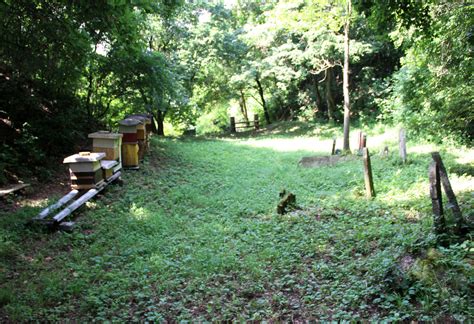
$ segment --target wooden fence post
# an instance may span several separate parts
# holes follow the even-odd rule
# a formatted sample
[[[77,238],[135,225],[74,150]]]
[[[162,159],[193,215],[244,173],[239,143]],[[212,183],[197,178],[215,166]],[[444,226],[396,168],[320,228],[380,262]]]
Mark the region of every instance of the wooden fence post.
[[[459,235],[464,224],[464,222],[460,208],[453,190],[450,183],[445,166],[444,165],[439,152],[431,152],[433,161],[437,164],[440,180],[449,202],[448,206],[452,211],[455,222],[455,232]]]
[[[236,133],[236,130],[235,117],[230,117],[230,129],[231,133]]]
[[[260,129],[259,122],[259,118],[258,114],[255,114],[254,117],[254,124],[255,130],[259,130]]]
[[[336,139],[334,136],[333,141],[331,155],[335,155],[336,140]]]
[[[364,177],[366,190],[366,194],[367,198],[372,198],[376,196],[374,188],[372,172],[370,156],[369,153],[368,148],[364,147],[363,149],[364,171]]]
[[[432,202],[432,208],[434,220],[434,226],[436,234],[441,234],[445,232],[445,222],[442,204],[442,195],[441,190],[439,169],[438,164],[434,161],[432,161],[429,168],[430,193],[431,198]]]
[[[406,142],[406,132],[404,128],[401,128],[399,132],[399,146],[400,156],[402,160],[403,163],[406,163],[407,159]]]

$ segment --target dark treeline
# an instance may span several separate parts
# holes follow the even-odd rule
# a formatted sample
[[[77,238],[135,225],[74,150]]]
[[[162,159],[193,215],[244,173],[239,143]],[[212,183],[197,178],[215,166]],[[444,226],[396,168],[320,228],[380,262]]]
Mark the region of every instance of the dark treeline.
[[[157,122],[157,132],[163,135],[165,121],[181,131],[195,127],[200,134],[225,130],[232,108],[241,120],[249,120],[250,113],[258,113],[266,123],[288,119],[317,120],[342,123],[343,113],[342,69],[344,58],[344,23],[348,20],[345,1],[236,1],[232,6],[226,2],[144,1],[94,1],[16,0],[0,2],[0,170],[0,182],[12,181],[15,175],[35,171],[32,167],[45,167],[46,155],[58,155],[72,151],[88,132],[103,128],[112,128],[125,114],[137,111],[151,111]],[[474,8],[466,1],[374,1],[353,1],[350,23],[350,77],[351,119],[366,123],[378,120],[403,124],[415,135],[434,140],[449,138],[461,143],[472,144],[473,134]]]

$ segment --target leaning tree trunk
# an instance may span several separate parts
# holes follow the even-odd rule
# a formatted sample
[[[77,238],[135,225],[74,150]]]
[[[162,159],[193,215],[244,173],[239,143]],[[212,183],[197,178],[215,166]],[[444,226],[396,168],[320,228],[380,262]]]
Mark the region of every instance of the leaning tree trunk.
[[[350,125],[350,108],[349,85],[349,33],[351,10],[351,0],[347,0],[347,16],[346,21],[344,27],[344,56],[343,79],[344,110],[343,143],[343,151],[350,152],[350,143],[349,139]]]
[[[251,125],[250,124],[249,121],[248,114],[245,97],[243,90],[240,90],[240,96],[239,105],[243,116],[247,126]]]
[[[335,103],[332,91],[333,68],[331,67],[326,70],[326,98],[328,114],[328,119],[330,122],[334,122]]]
[[[259,79],[257,75],[255,79],[257,84],[259,94],[262,102],[262,106],[264,111],[264,114],[266,122],[268,125],[271,124],[270,116],[268,110],[267,106],[265,101],[263,88]]]

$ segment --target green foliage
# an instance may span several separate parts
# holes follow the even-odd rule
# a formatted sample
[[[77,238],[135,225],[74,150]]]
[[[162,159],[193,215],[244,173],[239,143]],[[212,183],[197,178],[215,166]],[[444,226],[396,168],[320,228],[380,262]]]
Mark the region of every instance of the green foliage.
[[[151,29],[147,16],[152,15],[156,18],[170,19],[182,1],[142,1],[138,4],[122,1],[83,2],[53,1],[37,0],[29,1],[4,1],[0,5],[0,17],[2,24],[0,43],[0,143],[5,149],[0,158],[0,164],[6,166],[5,170],[25,176],[31,175],[23,170],[35,168],[45,163],[44,156],[54,156],[69,153],[85,138],[87,133],[109,125],[115,127],[115,121],[126,113],[144,109],[143,95],[148,96],[149,110],[157,106],[164,110],[172,107],[175,101],[168,99],[176,95],[175,89],[179,89],[166,57],[158,53],[147,53],[148,40],[144,31]],[[1,181],[6,179],[2,168]]]
[[[471,72],[474,68],[472,57],[474,46],[471,27],[474,20],[474,10],[472,6],[468,6],[458,3],[445,3],[431,7],[434,22],[430,28],[430,35],[416,40],[413,47],[409,50],[402,62],[402,68],[394,75],[393,90],[389,103],[395,120],[406,124],[414,133],[438,140],[450,137],[462,142],[472,143],[474,135],[473,107],[474,99],[474,79]]]
[[[261,3],[240,1],[232,5],[218,2],[152,1],[69,2],[61,0],[19,0],[0,3],[0,17],[3,22],[0,37],[0,142],[5,149],[0,162],[14,173],[26,168],[27,160],[40,164],[43,156],[66,154],[83,141],[86,133],[101,128],[114,129],[117,121],[130,113],[144,110],[153,113],[158,123],[158,133],[162,132],[165,121],[177,129],[195,128],[197,123],[204,134],[224,129],[224,106],[229,107],[227,114],[243,118],[259,112],[262,124],[282,120],[328,120],[338,123],[342,116],[342,82],[343,26],[346,15],[343,2],[322,0],[314,1],[293,0]],[[439,140],[446,135],[459,142],[472,143],[473,125],[472,34],[473,8],[461,2],[403,1],[375,1],[355,1],[350,34],[350,66],[351,116],[366,124],[378,117],[404,124],[422,137]],[[53,128],[62,136],[49,136]],[[240,111],[236,113],[233,102],[238,102]],[[1,174],[0,181],[6,182],[6,174]],[[219,117],[218,127],[211,121]]]
[[[293,319],[331,321],[469,320],[472,271],[472,241],[468,240],[445,248],[437,247],[432,230],[432,218],[426,184],[429,155],[430,150],[440,150],[448,170],[472,152],[446,146],[438,147],[420,145],[409,150],[410,164],[400,164],[396,149],[395,131],[384,127],[364,129],[370,136],[374,176],[378,197],[373,200],[365,200],[361,160],[355,157],[333,165],[309,169],[299,167],[298,162],[303,156],[328,155],[334,135],[342,136],[339,127],[295,122],[278,124],[257,138],[187,139],[152,139],[152,150],[140,170],[124,174],[125,187],[108,187],[107,193],[88,205],[76,220],[78,225],[73,233],[46,233],[23,225],[39,211],[39,207],[25,207],[13,213],[0,213],[0,317],[12,321],[62,321],[73,318],[79,321],[159,321],[262,320],[289,321]],[[295,193],[299,210],[284,216],[277,215],[276,208],[282,187]],[[473,201],[468,186],[473,177],[449,173],[454,188],[468,188],[457,196],[466,213]],[[385,159],[375,153],[386,145],[392,153]]]
[[[207,113],[202,115],[197,119],[196,124],[196,130],[197,134],[201,135],[208,134],[219,134],[228,127],[228,122],[227,105],[221,105],[218,109],[214,109]]]

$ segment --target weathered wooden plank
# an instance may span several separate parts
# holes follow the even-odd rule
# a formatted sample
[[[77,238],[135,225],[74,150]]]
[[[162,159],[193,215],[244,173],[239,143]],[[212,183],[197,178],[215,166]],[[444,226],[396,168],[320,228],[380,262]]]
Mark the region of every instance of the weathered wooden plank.
[[[255,130],[259,130],[260,129],[259,118],[258,114],[255,114],[254,117],[254,124]]]
[[[61,223],[63,219],[70,215],[79,208],[85,203],[91,199],[104,189],[107,185],[119,179],[122,173],[119,171],[112,176],[108,181],[102,182],[101,186],[90,190],[73,202],[68,206],[60,212],[56,214],[53,218],[55,224]],[[62,204],[58,208],[62,206],[73,198],[78,192],[71,191],[69,194],[62,198]],[[54,209],[50,208],[48,214]],[[42,217],[36,219],[42,219],[47,216]],[[41,212],[38,216],[42,215]],[[56,204],[59,205],[59,202]]]
[[[372,173],[371,162],[369,152],[367,147],[363,148],[364,171],[364,177],[366,190],[366,194],[367,198],[372,198],[376,196],[375,192]]]
[[[73,190],[64,196],[54,204],[42,210],[34,219],[35,220],[43,219],[47,217],[53,211],[58,209],[64,205],[76,196],[79,192],[78,190]]]
[[[85,203],[99,193],[100,190],[95,189],[91,189],[88,191],[78,199],[64,209],[53,217],[54,221],[59,223],[60,222]]]
[[[439,168],[438,164],[434,161],[432,161],[429,168],[430,194],[432,202],[432,208],[434,220],[434,226],[436,234],[441,234],[445,232],[446,228],[445,220],[444,215],[442,204],[442,196],[440,180]]]
[[[23,189],[31,185],[29,184],[16,184],[3,188],[0,189],[0,197],[4,196],[9,194]]]
[[[230,117],[230,129],[231,133],[236,133],[236,128],[235,117]]]
[[[236,126],[236,129],[241,129],[254,128],[254,125],[250,125],[246,126]]]
[[[406,132],[404,128],[401,128],[399,132],[399,146],[400,156],[402,160],[403,163],[406,163],[407,159],[406,142]]]
[[[449,202],[448,206],[452,211],[455,222],[455,230],[458,234],[460,232],[464,222],[460,208],[453,190],[449,180],[447,172],[443,162],[439,153],[440,152],[431,152],[433,161],[437,164],[439,170],[440,180]]]
[[[332,146],[331,155],[335,155],[336,142],[336,138],[334,136]]]

